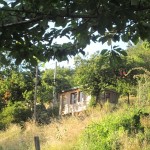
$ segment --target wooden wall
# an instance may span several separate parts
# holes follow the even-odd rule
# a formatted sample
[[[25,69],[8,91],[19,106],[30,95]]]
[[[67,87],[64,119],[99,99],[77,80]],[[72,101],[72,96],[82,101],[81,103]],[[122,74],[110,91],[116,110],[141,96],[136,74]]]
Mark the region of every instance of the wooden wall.
[[[60,115],[69,114],[73,114],[73,113],[82,111],[87,109],[91,96],[88,96],[84,94],[82,95],[81,93],[83,92],[79,89],[73,89],[71,90],[62,92],[62,94],[61,92],[59,96],[60,102]],[[72,102],[71,100],[74,95],[74,93],[77,94],[76,101]]]

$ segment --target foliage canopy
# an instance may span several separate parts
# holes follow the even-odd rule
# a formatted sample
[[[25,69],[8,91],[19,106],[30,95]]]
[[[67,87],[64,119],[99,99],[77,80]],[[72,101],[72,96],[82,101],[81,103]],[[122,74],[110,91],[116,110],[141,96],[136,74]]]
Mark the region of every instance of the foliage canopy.
[[[1,59],[3,60],[4,56],[4,52],[8,52],[9,56],[15,57],[17,64],[24,60],[34,63],[37,57],[41,61],[45,61],[54,58],[61,60],[66,59],[68,55],[75,55],[76,53],[83,52],[83,48],[92,41],[97,42],[101,42],[103,43],[108,41],[108,45],[112,41],[118,41],[121,39],[126,42],[130,40],[136,43],[139,37],[150,40],[150,1],[146,0],[77,0],[76,1],[70,0],[35,0],[10,0],[0,0],[0,43]],[[53,44],[53,40],[58,37],[62,37],[66,36],[74,42],[66,43],[61,45],[54,43]],[[54,28],[52,24],[52,23],[54,23]]]
[[[75,79],[76,83],[80,86],[87,92],[93,96],[94,96],[99,99],[99,94],[106,89],[111,89],[115,90],[121,94],[125,95],[127,94],[129,99],[129,94],[136,94],[136,92],[135,88],[137,85],[138,78],[134,78],[140,74],[144,75],[143,74],[143,71],[139,69],[133,69],[139,67],[144,67],[144,68],[149,70],[150,63],[149,58],[149,48],[150,50],[149,44],[146,40],[145,42],[139,43],[135,46],[131,47],[127,50],[128,56],[121,56],[120,58],[118,53],[118,61],[115,59],[111,59],[115,57],[113,57],[113,51],[110,52],[106,50],[103,50],[100,55],[100,53],[96,53],[91,56],[91,57],[87,59],[83,59],[79,57],[76,58],[76,70]]]

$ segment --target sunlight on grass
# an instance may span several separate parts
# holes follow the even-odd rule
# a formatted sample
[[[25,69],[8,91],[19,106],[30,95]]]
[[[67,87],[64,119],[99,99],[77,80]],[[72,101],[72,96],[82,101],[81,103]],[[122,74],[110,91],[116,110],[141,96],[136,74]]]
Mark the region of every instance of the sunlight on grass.
[[[114,113],[123,114],[124,110],[129,106],[125,104],[122,108],[116,108],[119,106],[112,105],[108,103],[107,103],[102,107],[104,108],[100,108],[99,106],[95,108],[91,108],[77,116],[63,117],[60,119],[53,119],[49,125],[43,125],[39,126],[34,123],[31,121],[25,123],[24,128],[20,128],[22,127],[16,125],[12,125],[5,131],[1,131],[0,134],[0,150],[34,150],[34,136],[39,136],[40,140],[41,150],[69,150],[73,149],[75,150],[79,149],[78,144],[80,137],[87,126],[93,122],[98,122],[102,121],[105,117]],[[146,117],[142,117],[141,120],[142,125],[146,127],[147,131],[145,137],[147,137],[147,140],[146,140],[141,143],[139,142],[140,134],[136,135],[139,137],[130,137],[125,133],[122,134],[119,141],[122,146],[122,150],[140,150],[141,147],[143,147],[143,150],[148,150],[148,148],[150,148],[149,138],[150,134],[149,127],[150,129],[150,119]]]
[[[79,137],[82,132],[89,123],[101,118],[106,115],[107,112],[103,109],[101,111],[100,107],[96,107],[98,108],[92,109],[92,108],[85,112],[84,112],[79,116],[63,117],[62,119],[58,120],[52,120],[52,123],[48,125],[41,126],[37,126],[37,125],[30,121],[25,123],[25,126],[22,130],[20,126],[15,125],[11,125],[5,132],[3,131],[0,132],[0,137],[1,137],[0,141],[0,145],[2,150],[29,150],[34,149],[34,136],[39,136],[40,140],[41,148],[43,150],[55,149],[62,150],[72,149],[78,140]]]

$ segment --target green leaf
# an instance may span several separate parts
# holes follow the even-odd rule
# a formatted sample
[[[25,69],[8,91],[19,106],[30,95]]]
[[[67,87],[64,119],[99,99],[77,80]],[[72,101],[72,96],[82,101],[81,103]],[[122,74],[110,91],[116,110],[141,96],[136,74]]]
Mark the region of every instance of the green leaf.
[[[85,51],[82,49],[79,50],[79,51],[81,54],[85,55]]]
[[[48,25],[48,21],[49,20],[45,19],[43,20],[39,23],[40,27],[42,27],[45,31],[49,26]]]
[[[108,49],[103,49],[100,54],[102,55],[106,55],[104,54],[108,53]]]
[[[115,34],[113,37],[113,41],[115,42],[120,40],[120,36]]]
[[[69,32],[73,29],[70,27],[63,29],[60,34],[60,37],[67,35],[65,34],[69,34]]]
[[[134,6],[138,5],[139,4],[139,0],[131,0],[131,5]]]
[[[2,0],[0,0],[0,4],[5,5],[3,6],[7,6],[8,5],[6,1]]]
[[[119,54],[122,49],[120,48],[115,48],[114,51],[118,52]]]
[[[102,37],[99,39],[99,42],[102,42],[103,45],[106,41],[107,43],[108,37],[106,36]]]
[[[99,35],[94,36],[96,35],[92,35],[91,39],[93,42],[97,42],[97,40],[99,37]]]
[[[59,26],[65,27],[66,25],[66,19],[65,19],[62,17],[58,17],[56,18],[55,27],[61,27]]]
[[[124,50],[120,51],[120,54],[124,55],[122,56],[127,56],[127,52]]]
[[[139,41],[139,36],[138,35],[134,35],[131,39],[132,42],[136,45]]]
[[[19,4],[17,3],[20,3],[20,0],[17,0],[10,5],[13,7],[14,7]]]
[[[128,34],[124,34],[122,36],[121,35],[122,41],[127,42],[129,41],[129,37]]]

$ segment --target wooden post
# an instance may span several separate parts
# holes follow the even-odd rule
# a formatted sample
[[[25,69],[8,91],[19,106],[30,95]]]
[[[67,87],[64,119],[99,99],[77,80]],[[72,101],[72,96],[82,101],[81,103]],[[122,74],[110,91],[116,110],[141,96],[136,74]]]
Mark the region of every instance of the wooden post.
[[[35,149],[36,150],[40,150],[40,141],[38,136],[34,136]]]
[[[36,67],[35,81],[35,85],[34,98],[34,112],[33,117],[35,123],[37,119],[36,105],[37,99],[37,91],[38,77],[38,64]]]
[[[127,103],[130,104],[130,95],[131,94],[127,93]]]
[[[53,93],[53,109],[56,105],[57,107],[57,101],[56,88],[56,82],[57,68],[57,62],[55,62],[54,75],[54,80]]]

